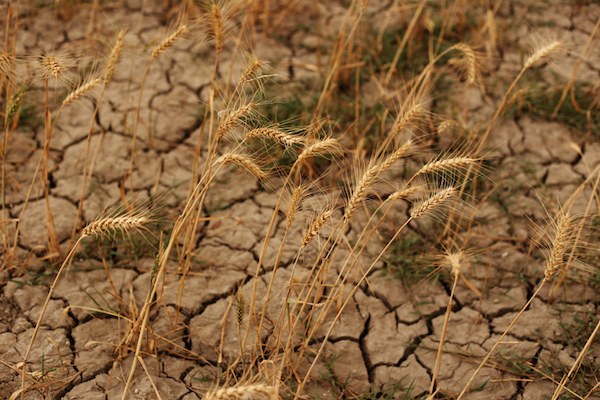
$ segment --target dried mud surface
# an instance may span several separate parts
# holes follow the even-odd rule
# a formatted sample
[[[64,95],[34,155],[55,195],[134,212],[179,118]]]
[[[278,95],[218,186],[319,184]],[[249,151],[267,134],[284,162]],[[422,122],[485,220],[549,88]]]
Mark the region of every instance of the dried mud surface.
[[[524,305],[543,274],[543,260],[529,257],[530,221],[542,222],[548,217],[537,196],[541,192],[564,201],[600,162],[600,144],[590,137],[563,124],[521,115],[500,118],[489,139],[489,178],[499,184],[493,200],[483,203],[471,232],[487,250],[464,274],[481,295],[460,280],[450,319],[438,385],[440,396],[457,396],[480,361]],[[197,245],[202,262],[193,264],[179,300],[181,275],[167,274],[161,306],[151,317],[154,346],[133,378],[130,398],[157,399],[150,377],[163,399],[197,399],[213,384],[220,351],[227,359],[239,355],[238,334],[232,327],[221,337],[221,324],[239,288],[250,294],[254,284],[252,279],[276,196],[233,169],[225,171],[206,202],[210,217],[234,217],[209,221],[199,230]],[[142,306],[149,283],[153,253],[141,254],[133,261],[118,248],[108,250],[109,280],[96,244],[89,244],[90,258],[78,254],[70,271],[59,281],[30,358],[29,372],[52,368],[50,375],[37,380],[55,382],[27,392],[26,399],[119,399],[133,359],[118,348],[127,333],[121,321],[89,310],[132,310]],[[407,286],[385,274],[383,269],[372,272],[368,286],[362,285],[329,339],[325,353],[334,361],[315,372],[309,396],[328,399],[345,398],[368,391],[384,393],[390,386],[399,385],[395,397],[422,395],[429,389],[451,284],[444,280]],[[142,126],[133,181],[141,193],[172,188],[169,202],[187,195],[200,124],[197,105],[207,101],[211,72],[201,56],[212,49],[184,39],[162,55],[151,68],[142,99]],[[25,194],[44,143],[44,128],[40,124],[15,133],[7,154],[12,182],[6,196],[11,219],[21,218],[18,266],[3,273],[0,297],[0,395],[7,398],[20,387],[20,379],[13,369],[21,362],[53,276],[44,273],[47,244],[44,194],[37,191],[21,217]],[[549,287],[535,300],[505,340],[497,368],[483,367],[467,399],[538,399],[549,395],[579,354],[573,340],[585,341],[588,336],[569,337],[565,332],[596,315],[600,304],[597,288],[574,282],[549,305]],[[132,79],[148,60],[144,57],[130,57],[165,32],[163,2],[148,1],[143,15],[137,0],[104,9],[98,30],[109,37],[115,24],[134,27],[126,34],[126,52],[100,106],[93,133],[92,148],[101,140],[83,211],[84,221],[93,221],[109,199],[118,197],[120,183],[129,166],[131,139],[138,80]],[[567,39],[566,50],[555,62],[535,67],[550,86],[567,82],[600,14],[600,5],[581,2],[551,2],[543,7],[529,7],[518,1],[504,3],[498,13],[505,42],[493,65],[494,77],[510,82],[519,71],[529,36],[543,32]],[[320,26],[325,37],[335,34],[335,22],[346,13],[342,2],[331,1],[311,15],[304,4],[280,23],[278,36],[260,41],[253,52],[278,72],[279,93],[298,92],[298,86],[319,83],[318,67],[329,55],[316,53],[317,33],[305,28],[313,20],[334,22]],[[81,190],[82,159],[92,111],[91,101],[83,101],[66,108],[51,140],[50,201],[59,240],[67,248]],[[81,6],[66,23],[49,8],[24,13],[16,50],[22,54],[38,54],[41,48],[60,50],[84,46],[90,9]],[[485,126],[495,111],[501,87],[492,87],[486,97],[477,89],[465,90],[470,118]],[[275,275],[276,299],[282,299],[303,226],[298,223]],[[580,64],[577,79],[595,85],[600,79],[600,52],[595,51]],[[371,0],[365,18],[373,25],[392,2]],[[264,292],[272,272],[266,267],[259,278],[258,293]],[[573,208],[574,213],[584,213],[589,196],[583,195]],[[323,377],[332,374],[347,385],[342,390]],[[282,303],[275,301],[266,308],[277,316]],[[359,216],[351,228],[355,235],[361,231]],[[521,375],[505,365],[530,369]],[[278,223],[274,238],[282,235],[284,224]],[[234,313],[229,313],[225,323],[234,326]],[[600,353],[596,350],[587,355],[598,362]],[[148,126],[152,126],[153,144],[147,139]]]

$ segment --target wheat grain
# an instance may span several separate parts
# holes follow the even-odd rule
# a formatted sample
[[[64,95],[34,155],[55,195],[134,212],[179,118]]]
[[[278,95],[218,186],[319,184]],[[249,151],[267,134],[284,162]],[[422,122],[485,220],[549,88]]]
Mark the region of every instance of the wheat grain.
[[[99,84],[103,80],[100,78],[91,79],[91,80],[81,85],[67,96],[63,101],[63,106],[66,106],[72,103],[81,97],[87,92],[91,90]]]
[[[139,229],[150,220],[143,216],[122,216],[120,217],[113,217],[103,218],[93,222],[88,225],[82,230],[81,237],[83,238],[91,236],[104,236],[115,233],[119,230],[124,231]]]
[[[430,162],[424,165],[415,175],[419,175],[443,170],[453,169],[469,165],[478,160],[470,157],[463,157],[457,157],[446,159],[439,160]]]
[[[328,209],[318,216],[313,222],[310,226],[305,232],[302,239],[300,249],[304,248],[309,244],[322,228],[330,217],[331,217],[334,211],[333,209]]]
[[[105,68],[104,77],[104,85],[108,84],[112,79],[115,69],[116,64],[119,58],[121,52],[123,48],[124,41],[124,37],[126,32],[125,30],[121,30],[117,36],[117,40],[111,51],[107,64]]]
[[[561,213],[556,224],[555,238],[552,244],[552,247],[545,267],[544,276],[544,281],[550,280],[563,265],[563,259],[569,243],[570,243],[570,238],[572,231],[572,219],[569,213]]]
[[[530,56],[525,63],[523,69],[527,69],[531,67],[538,61],[546,57],[559,48],[562,42],[557,41],[553,41],[541,46],[534,52]]]
[[[217,128],[216,135],[218,141],[220,141],[224,136],[230,130],[238,123],[240,119],[248,115],[255,109],[256,105],[254,102],[251,102],[242,106],[237,109],[230,112],[227,117],[220,122]]]
[[[411,214],[411,218],[415,219],[425,215],[431,212],[441,204],[449,199],[455,195],[457,191],[457,187],[449,187],[438,192],[422,202],[414,208]]]
[[[246,134],[246,140],[257,138],[267,138],[275,140],[279,142],[288,147],[297,144],[301,144],[304,142],[302,138],[293,136],[277,130],[270,128],[258,128],[250,131]]]
[[[173,45],[173,43],[187,31],[187,25],[181,25],[178,29],[165,39],[158,45],[153,49],[150,62],[156,59],[160,54]]]
[[[248,157],[243,155],[231,152],[223,155],[217,159],[214,163],[214,165],[222,163],[223,164],[232,163],[243,168],[258,179],[261,180],[266,179],[267,175],[263,170]]]
[[[225,389],[221,389],[211,392],[206,395],[205,400],[253,400],[270,397],[275,393],[275,387],[259,384],[249,385],[232,387]]]

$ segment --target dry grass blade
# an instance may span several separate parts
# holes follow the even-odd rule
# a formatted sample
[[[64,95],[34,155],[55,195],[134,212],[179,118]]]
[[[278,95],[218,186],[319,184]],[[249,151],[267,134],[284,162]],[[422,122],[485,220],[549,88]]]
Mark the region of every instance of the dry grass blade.
[[[538,47],[536,51],[532,53],[525,63],[523,69],[527,69],[531,67],[538,61],[548,56],[555,51],[561,46],[561,42],[556,40],[543,45]]]
[[[80,98],[87,92],[95,88],[98,84],[102,82],[102,78],[96,78],[84,83],[72,92],[65,98],[63,102],[63,106],[67,106]]]
[[[314,220],[303,236],[300,249],[306,247],[314,238],[323,227],[327,221],[333,214],[334,210],[330,209],[325,211]]]
[[[111,51],[105,70],[104,75],[104,83],[107,84],[111,81],[114,73],[116,64],[119,58],[121,52],[123,48],[124,41],[124,37],[126,32],[125,30],[121,30],[118,35],[117,40]]]
[[[271,397],[274,393],[274,387],[260,384],[254,384],[256,385],[251,385],[232,387],[225,389],[221,389],[211,392],[206,395],[205,400],[247,400],[251,399],[253,400]]]
[[[173,43],[187,31],[187,25],[182,25],[174,32],[153,49],[150,62],[156,59],[160,54],[173,45]]]
[[[218,158],[214,163],[214,165],[219,164],[233,163],[234,164],[241,167],[260,180],[266,179],[267,175],[264,171],[248,157],[246,156],[234,153],[227,153]]]
[[[93,222],[88,225],[82,230],[81,237],[82,238],[93,236],[105,236],[109,234],[112,234],[119,230],[123,231],[127,231],[139,229],[143,227],[143,225],[149,221],[145,216],[123,216],[121,217],[113,217],[103,218]]]
[[[266,138],[271,139],[277,141],[286,146],[291,146],[297,144],[303,144],[303,139],[271,128],[258,128],[250,131],[246,134],[246,140],[257,138]]]
[[[441,204],[445,202],[455,195],[457,191],[457,187],[451,187],[440,191],[424,201],[415,207],[411,214],[411,218],[414,219],[421,217],[431,212]]]

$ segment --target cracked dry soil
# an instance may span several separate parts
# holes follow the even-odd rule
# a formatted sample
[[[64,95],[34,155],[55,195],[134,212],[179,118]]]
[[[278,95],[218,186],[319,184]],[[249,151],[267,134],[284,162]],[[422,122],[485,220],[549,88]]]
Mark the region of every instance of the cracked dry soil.
[[[141,124],[132,176],[124,177],[129,169],[136,107],[141,86],[139,72],[145,68],[149,52],[174,18],[162,2],[129,0],[101,5],[91,20],[92,7],[83,3],[68,9],[21,4],[15,54],[37,56],[42,49],[84,54],[80,67],[95,57],[86,50],[91,38],[112,43],[115,26],[126,27],[125,49],[99,107],[92,132],[93,172],[84,193],[83,221],[92,222],[110,201],[118,199],[123,183],[130,179],[139,197],[164,192],[165,213],[180,210],[194,176],[194,158],[202,165],[208,153],[194,153],[204,128],[204,106],[210,101],[213,46],[188,37],[176,42],[152,64],[141,98]],[[289,282],[306,276],[328,233],[324,232],[307,248],[291,279],[294,260],[306,226],[297,222],[285,237],[285,215],[278,216],[258,279],[253,278],[279,194],[229,166],[220,172],[204,203],[204,217],[194,239],[197,250],[184,279],[176,260],[170,261],[156,306],[150,313],[142,360],[133,377],[127,398],[197,400],[219,385],[220,364],[240,356],[239,334],[233,309],[239,292],[258,294],[256,308],[272,319],[282,311]],[[561,119],[553,120],[520,110],[501,116],[486,143],[487,178],[496,189],[478,208],[468,235],[480,250],[471,260],[455,292],[436,389],[438,398],[455,398],[466,385],[472,373],[531,296],[544,271],[544,261],[532,244],[532,222],[542,225],[549,217],[539,198],[540,193],[564,202],[600,163],[600,143],[592,120],[580,130]],[[135,235],[121,240],[84,243],[52,296],[27,364],[31,386],[25,399],[120,399],[134,359],[132,349],[123,345],[131,324],[144,305],[156,252]],[[317,365],[303,395],[316,399],[353,398],[369,392],[371,397],[415,398],[428,395],[452,285],[449,276],[409,283],[394,272],[400,262],[418,262],[416,257],[400,261],[384,256],[351,298],[330,334],[327,329],[337,316],[333,307],[306,348],[315,353],[325,339],[324,357]],[[3,252],[0,328],[0,398],[8,398],[21,387],[19,369],[53,278],[59,254],[53,254],[46,230],[46,203],[40,175],[34,176],[45,142],[43,110],[32,101],[44,97],[43,83],[33,82],[26,97],[32,107],[21,109],[23,123],[10,133],[7,153],[6,226],[13,232],[18,219],[20,232],[13,259]],[[554,296],[549,285],[534,300],[472,384],[468,399],[538,399],[553,395],[557,383],[574,363],[596,322],[600,301],[597,288],[586,275],[563,284]],[[598,3],[549,1],[544,6],[515,0],[500,2],[496,14],[500,45],[493,51],[483,78],[487,92],[460,82],[431,104],[431,113],[447,114],[458,106],[469,127],[489,124],[506,88],[522,68],[524,50],[531,35],[566,37],[565,51],[551,62],[535,66],[534,85],[565,86],[597,25],[600,9]],[[348,10],[346,2],[274,2],[270,15],[256,11],[254,54],[275,70],[276,103],[296,96],[306,104],[319,94],[337,30]],[[93,112],[93,96],[65,107],[54,130],[49,148],[49,204],[63,255],[68,248],[80,202],[84,155]],[[417,3],[373,0],[367,5],[360,30],[378,32],[384,15],[388,30],[402,37]],[[583,398],[597,382],[600,349],[593,345],[586,357],[585,373],[566,396]],[[578,66],[576,82],[599,88],[600,54],[594,46]],[[217,75],[227,78],[231,63],[236,73],[244,67],[232,40],[225,45]],[[596,213],[589,185],[572,205],[572,214]],[[382,236],[358,261],[365,270],[386,242]],[[370,80],[359,89],[365,103],[384,96]],[[351,242],[361,234],[366,217],[358,214],[345,233]],[[408,235],[425,236],[436,221],[409,225]],[[408,215],[411,205],[402,203],[389,218],[397,222]],[[433,146],[441,150],[457,139],[451,134],[437,137]],[[249,332],[249,343],[269,341],[269,331]],[[436,6],[426,5],[422,18],[435,20]],[[385,179],[399,181],[406,172],[398,168]],[[311,358],[296,364],[298,374],[306,373]],[[60,82],[51,82],[53,97],[65,91]],[[427,240],[421,251],[442,253]],[[334,281],[341,267],[335,264],[326,279]],[[270,302],[263,303],[269,282],[274,282]],[[287,244],[273,272],[280,241]],[[28,188],[34,178],[34,191],[24,211]],[[484,5],[464,3],[476,9],[485,16]],[[529,97],[516,98],[526,111]],[[327,199],[315,194],[315,207]],[[475,32],[481,25],[468,26]],[[267,15],[268,24],[258,18]],[[595,391],[588,398],[600,398]]]

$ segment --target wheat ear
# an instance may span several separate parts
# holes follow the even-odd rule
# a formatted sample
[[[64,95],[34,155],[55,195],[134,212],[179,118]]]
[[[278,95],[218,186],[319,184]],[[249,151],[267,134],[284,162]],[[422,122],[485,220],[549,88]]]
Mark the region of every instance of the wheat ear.
[[[217,54],[220,54],[224,47],[224,28],[223,19],[221,11],[216,3],[214,3],[211,8],[213,27],[213,31],[215,38],[215,47]]]
[[[158,45],[153,49],[150,62],[154,60],[162,53],[167,49],[173,45],[176,40],[184,34],[188,30],[187,25],[182,25],[174,32],[166,38]]]
[[[412,123],[418,116],[424,112],[424,108],[420,102],[414,102],[412,105],[399,115],[397,117],[392,127],[390,134],[392,137],[400,133]]]
[[[41,56],[41,63],[45,70],[44,75],[47,77],[52,77],[57,79],[63,74],[64,70],[61,63],[57,57],[53,57]]]
[[[308,245],[314,238],[322,228],[330,217],[331,217],[334,211],[333,208],[325,211],[317,217],[306,231],[303,236],[300,249],[302,249]]]
[[[347,224],[366,195],[367,191],[377,177],[379,173],[380,169],[380,165],[375,165],[367,170],[363,175],[360,180],[357,184],[346,206],[346,209],[344,215],[344,219]]]
[[[251,385],[232,387],[225,389],[221,389],[211,392],[206,395],[205,400],[255,400],[259,398],[271,397],[274,393],[274,387],[260,384],[254,384],[256,385]]]
[[[302,196],[304,190],[302,186],[297,186],[292,193],[291,198],[290,204],[286,213],[286,229],[290,228],[295,219],[296,214],[299,208]]]
[[[335,154],[341,151],[341,147],[339,142],[333,138],[329,138],[321,141],[317,141],[303,150],[298,157],[296,163],[300,162],[306,158],[318,154],[326,153],[329,154]]]
[[[424,165],[415,175],[425,174],[438,171],[458,168],[469,165],[478,160],[470,157],[454,157],[430,162]]]
[[[256,108],[256,104],[254,102],[250,102],[250,103],[243,105],[237,109],[230,112],[225,119],[222,120],[218,125],[216,133],[217,141],[220,141],[224,136],[230,130],[238,123],[240,119],[248,115]]]
[[[277,141],[286,146],[291,146],[295,144],[301,144],[304,142],[302,138],[290,135],[272,128],[259,128],[249,131],[246,135],[247,140],[255,138],[266,138],[271,139]]]
[[[475,53],[471,47],[463,43],[460,43],[454,46],[454,48],[462,52],[465,56],[467,63],[467,83],[472,85],[476,84],[478,79],[479,73],[476,56]]]
[[[395,201],[399,199],[405,198],[419,191],[425,190],[425,186],[416,185],[414,186],[405,187],[401,189],[396,191],[388,196],[387,200],[390,200]]]
[[[64,99],[62,103],[63,107],[68,105],[72,103],[80,98],[87,92],[91,90],[97,86],[101,81],[102,83],[102,78],[96,78],[88,81],[79,86],[78,88],[73,91]]]
[[[118,230],[125,231],[136,229],[140,229],[143,225],[149,221],[145,216],[123,216],[121,217],[113,217],[103,218],[93,222],[88,225],[82,230],[81,237],[82,238],[93,236],[104,236],[108,234],[114,233]]]
[[[406,143],[400,147],[395,151],[384,161],[380,164],[379,169],[380,173],[388,170],[394,163],[405,155],[410,149],[413,143],[412,139],[408,139]]]
[[[262,67],[262,62],[261,60],[255,58],[253,61],[248,64],[240,76],[240,83],[242,84],[250,82],[255,77]]]
[[[108,84],[112,79],[115,69],[116,64],[119,58],[121,52],[123,48],[124,41],[124,37],[126,32],[125,30],[121,30],[117,36],[117,40],[111,51],[107,64],[105,68],[104,77],[104,85]]]
[[[425,215],[431,212],[441,204],[449,199],[455,195],[457,191],[457,187],[449,187],[438,192],[416,206],[411,213],[411,218],[415,219]]]
[[[252,161],[249,157],[231,152],[232,153],[227,153],[218,158],[214,163],[214,165],[221,163],[224,164],[228,163],[232,163],[243,168],[258,179],[261,180],[266,179],[267,175],[257,164]]]
[[[570,235],[572,231],[572,219],[569,213],[564,213],[559,216],[556,226],[556,232],[551,251],[547,261],[544,273],[544,281],[550,280],[562,266],[564,261],[563,260],[565,252],[567,251]]]
[[[527,69],[531,67],[538,61],[546,57],[560,47],[561,43],[560,41],[553,41],[543,46],[541,46],[533,53],[532,53],[525,63],[523,69]]]

